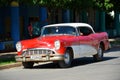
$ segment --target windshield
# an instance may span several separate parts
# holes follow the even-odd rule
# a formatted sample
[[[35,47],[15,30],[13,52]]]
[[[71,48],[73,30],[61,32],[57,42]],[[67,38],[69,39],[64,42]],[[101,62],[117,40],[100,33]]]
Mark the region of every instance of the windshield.
[[[66,35],[64,34],[71,35],[76,35],[76,31],[74,27],[68,26],[50,26],[52,27],[47,27],[43,28],[42,35],[41,33],[42,36],[49,35],[58,35],[62,34]]]

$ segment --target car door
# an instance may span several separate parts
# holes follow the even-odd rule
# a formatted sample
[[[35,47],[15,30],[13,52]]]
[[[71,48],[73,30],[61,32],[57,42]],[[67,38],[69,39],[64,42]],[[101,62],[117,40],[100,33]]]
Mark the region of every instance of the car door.
[[[79,51],[80,57],[84,57],[89,56],[95,54],[96,54],[96,49],[93,47],[94,39],[95,38],[91,37],[91,34],[95,34],[93,32],[89,27],[85,26],[80,26],[79,28],[78,26],[78,31],[80,35],[79,35],[78,39],[79,38],[80,43],[79,47]]]

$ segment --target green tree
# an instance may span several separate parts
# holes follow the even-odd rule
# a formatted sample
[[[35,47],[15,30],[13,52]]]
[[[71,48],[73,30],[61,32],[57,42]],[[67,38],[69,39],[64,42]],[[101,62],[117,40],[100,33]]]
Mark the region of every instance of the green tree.
[[[51,8],[63,8],[74,9],[78,9],[76,10],[82,9],[84,10],[89,8],[92,7],[96,9],[107,11],[110,11],[115,10],[120,11],[120,0],[0,0],[0,6],[9,6],[12,1],[16,1],[20,4],[18,5],[29,5],[27,6],[34,5],[43,6]]]
[[[34,4],[36,4],[42,6],[46,6],[50,8],[61,8],[74,9],[87,9],[88,7],[92,7],[93,5],[93,0],[34,0]]]
[[[94,5],[95,3],[94,7],[100,10],[109,11],[111,11],[113,7],[113,3],[109,0],[94,0]]]

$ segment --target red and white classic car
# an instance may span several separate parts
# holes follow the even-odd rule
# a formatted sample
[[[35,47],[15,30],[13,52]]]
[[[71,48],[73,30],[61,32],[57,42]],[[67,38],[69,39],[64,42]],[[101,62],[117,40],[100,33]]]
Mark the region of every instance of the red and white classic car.
[[[21,61],[24,67],[25,68],[29,68],[33,67],[34,63],[51,61],[56,62],[58,62],[59,66],[63,68],[66,68],[71,66],[71,63],[73,59],[84,57],[93,56],[93,59],[96,61],[101,61],[103,58],[103,51],[109,49],[109,45],[108,36],[106,32],[96,33],[95,33],[93,29],[89,24],[83,23],[60,23],[62,24],[57,24],[47,25],[42,28],[41,35],[40,37],[35,38],[27,40],[25,40],[17,42],[16,47],[18,54],[16,57],[16,61]]]

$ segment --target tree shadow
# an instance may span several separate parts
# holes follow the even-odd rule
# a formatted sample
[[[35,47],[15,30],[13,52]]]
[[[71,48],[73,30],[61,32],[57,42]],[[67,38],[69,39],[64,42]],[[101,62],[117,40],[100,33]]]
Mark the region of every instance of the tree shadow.
[[[120,51],[120,47],[113,47],[108,50],[104,52],[106,53],[113,52]]]
[[[110,60],[117,58],[119,57],[105,57],[104,56],[103,61],[99,61],[99,62],[94,61],[92,57],[86,57],[84,58],[75,59],[72,63],[72,67],[83,66],[90,64],[102,62]]]
[[[60,68],[57,63],[48,63],[46,64],[42,64],[41,66],[41,64],[33,67],[32,69],[59,69]]]
[[[72,62],[72,64],[70,68],[80,66],[84,66],[89,64],[98,63],[100,62],[95,62],[92,57],[86,57],[84,58],[74,59]],[[38,65],[33,67],[32,69],[63,69],[65,68],[60,68],[57,63],[47,63],[49,64]],[[99,61],[102,62],[106,61],[111,60],[119,57],[104,57],[103,61]]]

